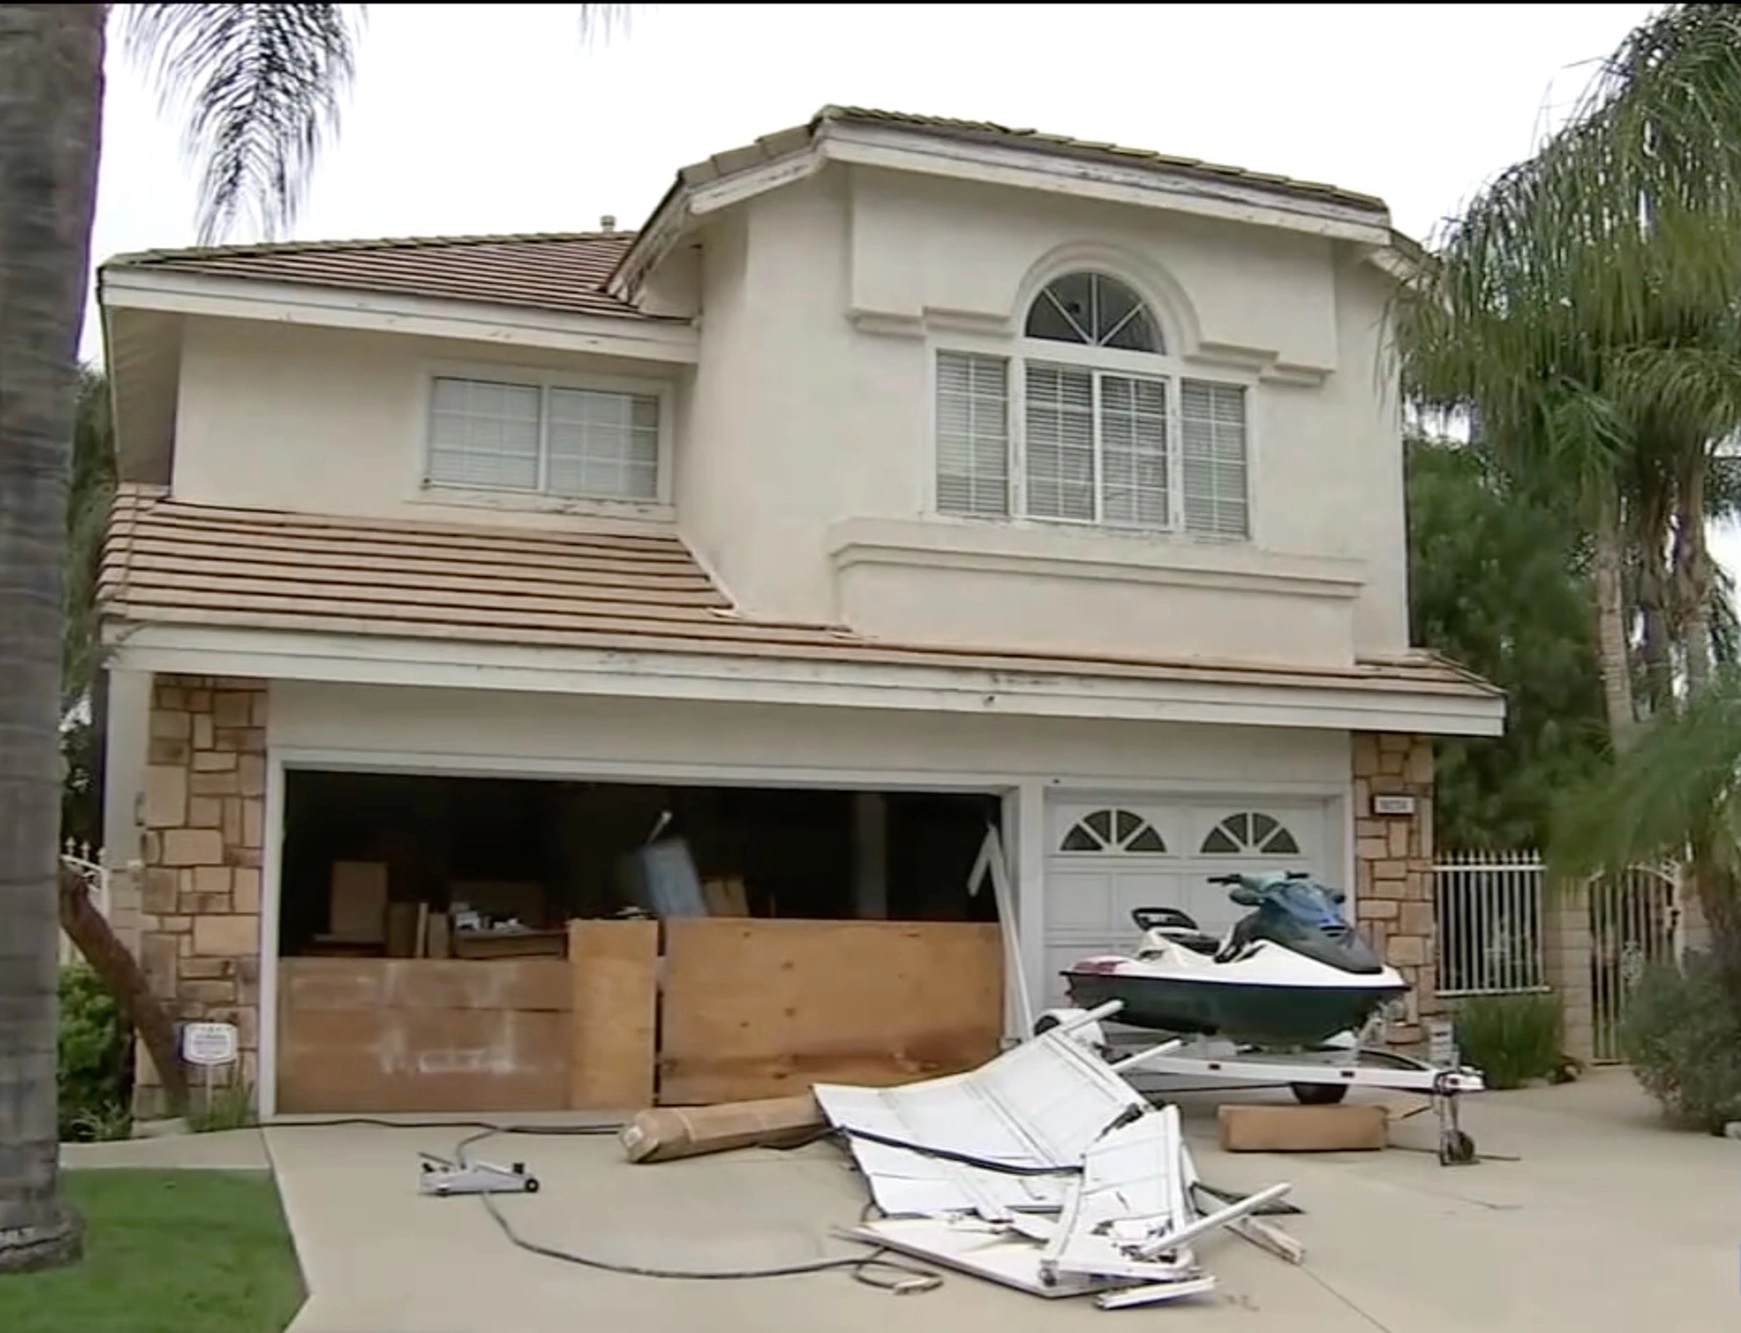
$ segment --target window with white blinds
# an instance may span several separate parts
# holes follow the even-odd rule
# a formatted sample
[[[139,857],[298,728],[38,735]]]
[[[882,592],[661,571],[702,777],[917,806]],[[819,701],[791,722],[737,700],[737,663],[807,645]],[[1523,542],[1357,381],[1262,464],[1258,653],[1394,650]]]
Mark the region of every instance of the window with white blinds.
[[[1187,531],[1211,536],[1240,538],[1249,535],[1248,465],[1246,444],[1245,391],[1240,386],[1185,380],[1180,385],[1184,527]]]
[[[1245,387],[1173,376],[1160,324],[1141,296],[1130,286],[1105,274],[1075,271],[1050,281],[1030,305],[1023,334],[1038,355],[1028,360],[946,349],[937,353],[936,400],[937,510],[976,517],[1018,516],[1151,531],[1180,530],[1205,537],[1245,538],[1251,535]]]
[[[941,352],[937,364],[937,506],[944,513],[1003,517],[1010,512],[1009,462],[1010,448],[1008,365],[1003,358],[955,352]]]
[[[939,512],[985,517],[1021,516],[1154,531],[1179,530],[1224,539],[1250,536],[1245,388],[1234,384],[1129,374],[1043,361],[1023,361],[1016,376],[1006,358],[942,351],[937,362],[937,491]],[[1011,473],[1021,479],[1012,505]]]
[[[443,376],[433,379],[427,479],[433,484],[486,489],[518,490],[567,497],[651,501],[659,498],[660,402],[657,395]]]

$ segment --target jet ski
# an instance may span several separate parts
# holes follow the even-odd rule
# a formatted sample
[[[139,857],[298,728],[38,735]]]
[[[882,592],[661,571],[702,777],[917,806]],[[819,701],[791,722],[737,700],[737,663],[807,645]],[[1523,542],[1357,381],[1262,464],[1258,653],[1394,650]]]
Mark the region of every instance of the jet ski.
[[[1399,973],[1386,965],[1341,914],[1346,892],[1324,886],[1302,872],[1215,876],[1209,883],[1229,885],[1232,902],[1253,909],[1220,940],[1202,931],[1187,913],[1168,907],[1137,908],[1131,913],[1144,938],[1136,956],[1096,956],[1083,959],[1063,973],[1072,1003],[1088,1010],[1115,999],[1124,1002],[1117,1023],[1173,1034],[1212,1036],[1244,1046],[1289,1050],[1312,1049],[1360,1028],[1385,1004],[1406,994],[1408,986]]]

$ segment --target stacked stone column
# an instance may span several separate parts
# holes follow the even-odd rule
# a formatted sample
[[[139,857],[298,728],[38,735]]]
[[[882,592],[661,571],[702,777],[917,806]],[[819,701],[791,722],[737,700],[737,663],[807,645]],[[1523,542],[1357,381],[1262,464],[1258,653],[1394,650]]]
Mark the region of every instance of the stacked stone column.
[[[148,761],[141,805],[140,956],[152,992],[165,1001],[178,1021],[221,1021],[237,1024],[241,1059],[223,1077],[255,1086],[258,1070],[261,881],[265,808],[267,687],[261,680],[160,675],[155,679],[151,701]],[[141,1114],[154,1114],[162,1105],[161,1079],[141,1047],[135,1109]]]
[[[1438,1012],[1433,875],[1433,757],[1430,739],[1404,734],[1356,733],[1353,737],[1353,796],[1355,807],[1356,924],[1388,963],[1396,968],[1411,986],[1403,1021],[1392,1026],[1389,1039],[1397,1046],[1414,1046],[1423,1039],[1422,1023]],[[1414,797],[1413,814],[1386,817],[1372,813],[1375,794]]]

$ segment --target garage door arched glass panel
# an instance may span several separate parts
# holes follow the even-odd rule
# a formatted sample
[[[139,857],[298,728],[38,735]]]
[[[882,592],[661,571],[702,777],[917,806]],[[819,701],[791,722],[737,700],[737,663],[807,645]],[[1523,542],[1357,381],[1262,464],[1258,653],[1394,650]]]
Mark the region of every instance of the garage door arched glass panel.
[[[1206,855],[1251,855],[1284,856],[1299,855],[1301,850],[1298,841],[1289,829],[1273,816],[1257,811],[1246,811],[1229,815],[1218,823],[1204,839],[1199,853]]]
[[[1104,808],[1086,815],[1069,829],[1059,845],[1060,852],[1091,854],[1165,854],[1168,849],[1158,831],[1147,821],[1132,811],[1116,808]]]

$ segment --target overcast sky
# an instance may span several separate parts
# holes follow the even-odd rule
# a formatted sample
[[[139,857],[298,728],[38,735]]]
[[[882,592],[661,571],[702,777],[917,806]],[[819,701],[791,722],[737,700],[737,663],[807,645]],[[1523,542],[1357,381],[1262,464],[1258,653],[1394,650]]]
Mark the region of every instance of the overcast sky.
[[[1386,198],[1398,228],[1424,239],[1488,178],[1520,158],[1571,104],[1599,59],[1654,5],[1318,5],[648,6],[605,43],[582,47],[576,5],[371,5],[341,136],[316,173],[296,239],[592,229],[608,213],[627,229],[640,224],[681,166],[803,121],[828,102],[995,121],[1326,182]],[[195,199],[177,136],[138,72],[117,53],[110,64],[94,255],[194,243]],[[86,320],[86,355],[101,355],[95,319]],[[1741,544],[1725,536],[1722,553],[1733,568]]]

